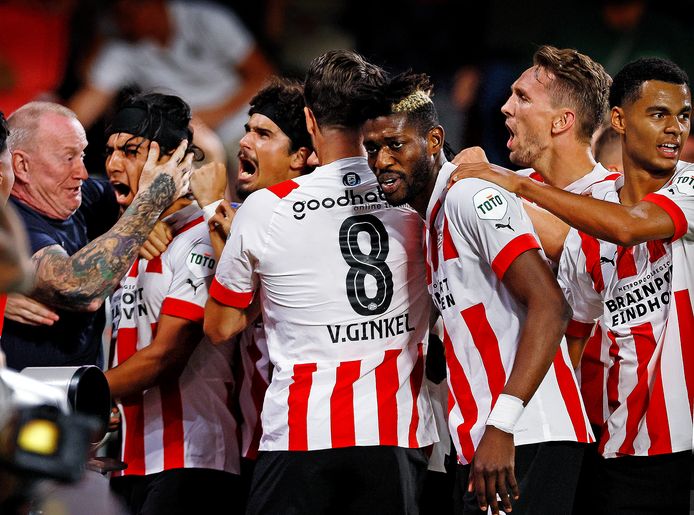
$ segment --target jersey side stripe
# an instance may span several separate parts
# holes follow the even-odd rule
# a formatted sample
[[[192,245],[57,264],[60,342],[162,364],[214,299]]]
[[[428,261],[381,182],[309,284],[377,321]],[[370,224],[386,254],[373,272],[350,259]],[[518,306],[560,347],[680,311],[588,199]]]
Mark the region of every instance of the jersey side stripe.
[[[456,431],[459,439],[463,457],[469,464],[472,460],[475,450],[470,431],[478,419],[478,410],[469,382],[459,361],[455,356],[453,345],[447,330],[444,327],[444,335],[445,355],[449,370],[449,378],[451,394],[451,398],[457,400],[463,419],[463,423],[458,426]]]
[[[646,415],[646,421],[650,440],[649,455],[658,454],[672,453],[672,447],[669,423],[663,385],[662,368],[662,353],[658,357],[654,372],[655,376],[652,389],[651,396]]]
[[[621,366],[621,358],[619,358],[619,348],[614,335],[611,331],[607,330],[606,333],[610,341],[609,356],[613,363],[609,369],[606,387],[608,399],[608,404],[610,412],[614,412],[620,405],[619,396],[619,378]],[[599,446],[599,450],[602,455],[605,445],[611,437],[606,421],[604,424]]]
[[[603,328],[599,321],[595,329],[595,333],[590,337],[585,347],[580,366],[581,382],[581,391],[589,421],[593,424],[601,426],[604,422],[603,406],[604,404],[605,385],[604,376],[605,368],[601,361],[602,341],[602,334]]]
[[[145,474],[144,421],[144,414],[142,393],[126,397],[122,399],[124,423],[126,434],[123,446],[123,461],[127,463],[128,467],[122,474]],[[135,354],[138,339],[137,328],[124,328],[119,329],[117,337],[118,341],[118,358],[120,364]]]
[[[153,273],[162,273],[163,269],[161,260],[161,256],[158,256],[148,261],[144,272]]]
[[[424,367],[423,344],[420,342],[417,346],[417,359],[415,363],[409,379],[412,396],[412,413],[409,431],[409,446],[412,448],[418,448],[417,429],[419,425],[420,418],[418,406],[418,402],[424,377]]]
[[[639,424],[645,413],[648,403],[649,392],[648,385],[648,363],[655,349],[656,344],[650,323],[646,323],[630,328],[637,359],[636,379],[637,383],[626,399],[627,410],[626,431],[626,436],[619,450],[621,454],[634,455],[634,441],[639,431]]]
[[[407,350],[393,349],[385,351],[384,360],[375,370],[377,400],[378,404],[378,421],[380,445],[398,445],[397,424],[397,406],[396,395],[399,388],[399,381],[397,365],[397,358],[401,352],[407,352]]]
[[[618,247],[617,251],[616,264],[618,278],[623,279],[637,275],[637,270],[633,252],[633,247]]]
[[[484,305],[480,303],[461,311],[461,314],[467,327],[471,334],[474,344],[480,354],[481,360],[484,366],[487,377],[492,400],[492,407],[503,388],[506,382],[506,375],[501,356],[497,338],[493,330],[488,321]]]
[[[584,233],[579,231],[579,235],[581,239],[581,248],[586,260],[586,271],[591,277],[593,281],[593,285],[596,292],[601,293],[604,288],[604,282],[600,262],[600,246],[598,241],[594,238]]]
[[[442,205],[441,201],[437,200],[432,210],[429,223],[430,239],[430,243],[428,247],[430,251],[430,257],[431,265],[433,270],[438,270],[439,265],[438,258],[438,235],[436,227],[436,220]]]
[[[579,392],[573,377],[573,373],[567,365],[563,357],[562,349],[560,348],[555,355],[553,362],[553,366],[560,392],[565,404],[578,442],[590,442],[589,434],[584,417]]]
[[[336,381],[330,399],[330,417],[332,444],[332,448],[355,446],[355,430],[354,397],[353,386],[360,376],[361,360],[355,360],[340,363],[336,370]]]
[[[262,435],[262,426],[260,423],[260,416],[262,409],[265,393],[268,387],[268,383],[262,376],[258,368],[257,363],[261,360],[262,354],[254,341],[248,348],[248,353],[253,362],[253,373],[250,386],[251,390],[251,396],[255,410],[255,418],[252,423],[255,425],[252,437],[247,454],[248,458],[255,458],[257,455],[260,439]]]
[[[446,261],[450,259],[456,259],[460,256],[456,248],[453,240],[451,236],[447,217],[444,216],[443,235],[442,251],[444,260]]]
[[[694,315],[689,290],[680,290],[673,293],[677,312],[684,373],[690,406],[690,412],[692,409],[692,403],[694,399],[694,345],[692,345],[692,335],[694,335]]]
[[[163,433],[164,463],[164,470],[185,467],[184,451],[183,410],[178,378],[174,380],[163,382],[160,386],[162,405]]]
[[[303,451],[308,450],[308,433],[307,426],[308,400],[312,383],[312,375],[317,369],[316,363],[294,364],[293,372],[292,383],[289,387],[288,408],[289,450],[298,450]]]

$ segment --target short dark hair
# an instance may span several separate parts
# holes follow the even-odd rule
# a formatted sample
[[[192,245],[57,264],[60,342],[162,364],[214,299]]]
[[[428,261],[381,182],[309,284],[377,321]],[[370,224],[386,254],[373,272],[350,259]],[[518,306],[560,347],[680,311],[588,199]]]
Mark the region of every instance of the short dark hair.
[[[533,59],[534,65],[545,70],[553,79],[548,87],[552,91],[553,105],[557,107],[563,104],[575,108],[578,124],[578,135],[588,142],[593,134],[603,122],[608,110],[608,97],[611,79],[602,66],[587,56],[573,49],[559,49],[552,46],[546,45],[539,48],[535,53]]]
[[[686,73],[681,68],[671,61],[662,58],[648,57],[638,59],[625,65],[615,76],[609,94],[610,107],[622,106],[627,103],[632,103],[640,97],[642,84],[647,81],[654,80],[673,84],[689,86],[689,79]]]
[[[7,139],[9,135],[9,128],[3,112],[0,110],[0,153],[4,152],[7,148]]]
[[[258,113],[267,116],[281,129],[290,140],[290,153],[297,151],[301,146],[312,150],[312,142],[306,126],[304,111],[303,85],[298,81],[280,77],[273,77],[268,85],[261,89],[250,101],[249,116]]]
[[[358,129],[367,118],[364,113],[366,108],[373,100],[374,96],[385,83],[386,77],[384,70],[366,60],[355,52],[348,50],[332,50],[316,58],[311,62],[304,84],[304,95],[306,106],[310,108],[319,126],[326,127],[332,126],[347,129]]]
[[[150,92],[137,94],[127,98],[120,104],[114,117],[106,130],[106,138],[115,133],[124,132],[153,141],[157,141],[160,146],[162,154],[170,154],[177,148],[181,141],[185,139],[189,142],[188,151],[194,153],[194,160],[199,161],[205,158],[201,149],[192,144],[193,138],[193,131],[189,124],[192,118],[190,106],[179,96]]]

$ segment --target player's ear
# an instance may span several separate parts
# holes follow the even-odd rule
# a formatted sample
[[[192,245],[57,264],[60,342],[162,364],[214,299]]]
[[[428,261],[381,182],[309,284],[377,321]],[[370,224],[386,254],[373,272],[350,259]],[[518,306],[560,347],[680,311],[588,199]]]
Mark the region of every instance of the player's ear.
[[[610,115],[610,119],[611,125],[616,132],[622,136],[625,132],[625,123],[624,110],[620,107],[616,106],[611,109]]]
[[[317,133],[317,123],[314,115],[310,108],[304,106],[304,111],[308,133],[313,137],[315,137]]]
[[[439,124],[429,130],[427,136],[427,150],[430,155],[434,155],[439,153],[443,147],[445,139],[445,133],[443,128]]]
[[[306,147],[301,147],[293,153],[292,152],[289,166],[292,171],[298,171],[300,175],[307,166],[307,162],[310,155],[312,151]]]
[[[17,150],[11,153],[11,165],[13,168],[16,180],[21,183],[25,183],[29,182],[29,156],[23,150]]]
[[[574,112],[570,110],[563,110],[553,119],[552,123],[552,127],[551,131],[553,135],[557,135],[562,133],[568,130],[573,126],[576,121],[576,117]]]

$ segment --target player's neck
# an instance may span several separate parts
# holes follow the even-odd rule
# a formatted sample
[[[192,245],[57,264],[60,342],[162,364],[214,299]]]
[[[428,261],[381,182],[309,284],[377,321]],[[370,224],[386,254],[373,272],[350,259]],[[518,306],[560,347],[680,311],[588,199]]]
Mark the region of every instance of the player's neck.
[[[426,216],[428,205],[434,190],[440,169],[446,161],[442,151],[435,157],[432,169],[431,169],[428,182],[424,188],[409,205],[416,210],[423,220],[426,220]]]
[[[552,149],[545,154],[533,167],[543,178],[545,182],[559,189],[563,189],[581,178],[592,171],[596,164],[589,146],[587,145],[573,145],[560,148]]]
[[[661,189],[672,177],[676,170],[676,166],[669,170],[658,171],[648,170],[635,163],[627,155],[623,154],[624,170],[624,184],[619,193],[620,203],[624,205],[633,205],[639,202],[647,195]]]
[[[362,143],[361,133],[357,130],[346,130],[342,129],[324,128],[315,135],[315,149],[321,166],[329,164],[340,159],[352,157],[366,157],[366,152]]]
[[[161,220],[165,218],[191,204],[193,201],[186,197],[181,197],[170,205],[165,211],[161,214],[159,219]]]

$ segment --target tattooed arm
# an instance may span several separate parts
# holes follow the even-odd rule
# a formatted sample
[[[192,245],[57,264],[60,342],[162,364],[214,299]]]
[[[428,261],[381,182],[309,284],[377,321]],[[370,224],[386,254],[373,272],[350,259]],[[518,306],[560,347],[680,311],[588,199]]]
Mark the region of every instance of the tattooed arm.
[[[159,148],[155,141],[151,143],[149,154],[141,176],[139,190],[132,203],[111,230],[70,256],[58,245],[51,245],[36,252],[32,258],[36,272],[36,287],[31,296],[38,300],[65,309],[80,311],[93,311],[99,308],[106,297],[111,294],[132,263],[140,247],[146,239],[162,212],[174,201],[188,190],[188,179],[192,162],[192,154],[184,155],[188,143],[184,140],[169,160],[159,160]]]

